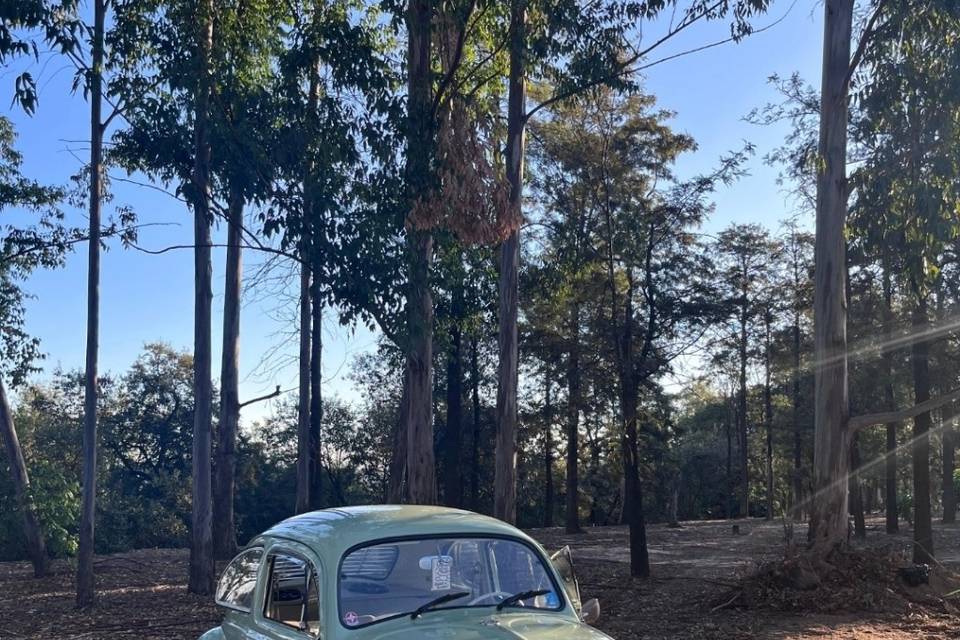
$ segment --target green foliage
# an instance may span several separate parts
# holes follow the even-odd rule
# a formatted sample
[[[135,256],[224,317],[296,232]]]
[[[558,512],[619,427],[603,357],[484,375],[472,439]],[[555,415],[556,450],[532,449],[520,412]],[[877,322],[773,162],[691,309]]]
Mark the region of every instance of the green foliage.
[[[955,114],[960,106],[960,54],[956,45],[960,19],[954,7],[933,0],[908,8],[897,2],[884,8],[874,46],[868,48],[855,97],[859,108],[852,127],[857,146],[861,147],[864,160],[851,178],[856,198],[851,214],[851,225],[864,250],[876,256],[886,253],[895,272],[916,296],[927,296],[939,274],[944,253],[960,239],[958,176],[960,172],[960,159],[955,141],[960,135],[960,124]]]
[[[80,512],[81,490],[79,482],[52,461],[42,459],[30,466],[31,478],[32,503],[36,511],[46,538],[48,552],[55,557],[71,556],[77,552],[76,524],[79,520]]]
[[[37,268],[57,267],[63,264],[65,254],[80,236],[78,231],[65,228],[62,224],[63,214],[57,207],[64,195],[62,190],[42,185],[21,175],[22,157],[15,147],[16,135],[9,120],[0,116],[0,210],[6,219],[0,225],[3,238],[0,242],[0,374],[15,387],[21,385],[30,373],[36,371],[35,362],[41,355],[38,340],[26,333],[24,300],[29,294],[23,288],[23,281]],[[13,220],[25,214],[29,222],[21,225]]]

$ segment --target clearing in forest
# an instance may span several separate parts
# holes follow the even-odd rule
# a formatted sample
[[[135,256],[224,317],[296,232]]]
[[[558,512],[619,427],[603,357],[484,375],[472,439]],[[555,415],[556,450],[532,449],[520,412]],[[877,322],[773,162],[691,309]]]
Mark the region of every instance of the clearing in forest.
[[[653,575],[648,581],[629,578],[626,527],[589,528],[581,535],[567,535],[559,528],[530,531],[549,549],[568,544],[574,549],[584,598],[598,597],[604,610],[598,627],[619,640],[694,638],[734,640],[750,638],[791,639],[834,638],[883,640],[897,638],[960,639],[960,617],[942,613],[933,614],[920,607],[907,612],[805,614],[717,607],[717,602],[737,578],[765,560],[775,559],[783,553],[784,526],[778,521],[740,520],[741,535],[733,536],[729,521],[687,522],[677,529],[655,524],[648,528]],[[0,570],[0,638],[7,640],[101,639],[106,640],[195,640],[203,631],[218,624],[220,613],[209,598],[196,597],[185,590],[188,553],[184,550],[144,550],[97,558],[99,603],[91,612],[78,612],[74,607],[74,572],[69,562],[57,561],[51,576],[34,580],[29,563],[1,563]],[[951,569],[960,569],[960,525],[936,525],[937,556]],[[870,519],[866,545],[909,547],[910,531],[906,527],[897,537],[882,533],[882,519]],[[806,528],[799,526],[794,535],[803,537]]]

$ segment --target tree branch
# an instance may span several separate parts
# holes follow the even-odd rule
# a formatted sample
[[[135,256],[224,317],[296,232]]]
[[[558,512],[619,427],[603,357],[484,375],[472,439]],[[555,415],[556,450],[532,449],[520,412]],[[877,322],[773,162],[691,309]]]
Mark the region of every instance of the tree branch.
[[[720,5],[716,4],[695,15],[688,15],[676,26],[671,25],[667,33],[643,50],[634,50],[632,54],[618,66],[617,70],[605,77],[597,78],[563,92],[557,93],[533,107],[525,116],[525,120],[529,120],[538,112],[593,87],[609,82],[623,76],[631,75],[677,58],[683,57],[732,42],[737,38],[730,37],[676,53],[636,67],[632,66],[647,55],[691,26],[699,21]],[[746,35],[756,35],[771,29],[781,23],[789,15],[798,1],[794,0],[784,14],[768,25],[752,31]]]
[[[287,258],[299,264],[305,264],[302,258],[284,251],[267,246],[258,246],[246,244],[233,245],[233,246],[272,254]],[[131,241],[130,246],[134,249],[143,253],[154,255],[160,255],[177,250],[191,250],[196,249],[196,245],[188,244],[171,245],[163,248],[154,250],[143,247]],[[229,248],[231,245],[224,243],[211,243],[208,247],[215,248]]]
[[[865,53],[866,48],[876,31],[876,22],[880,15],[885,5],[885,0],[879,0],[874,13],[870,16],[858,43],[857,48],[851,59],[847,73],[844,82],[844,94],[849,88],[850,82]]]
[[[284,393],[281,389],[280,385],[277,385],[274,391],[268,394],[258,397],[249,400],[238,404],[238,409],[241,409],[252,404],[271,399],[278,397],[283,393]]]
[[[906,409],[851,417],[848,422],[848,429],[852,435],[863,429],[873,426],[900,422],[938,408],[952,401],[960,399],[960,388],[956,388],[946,394],[915,405]]]

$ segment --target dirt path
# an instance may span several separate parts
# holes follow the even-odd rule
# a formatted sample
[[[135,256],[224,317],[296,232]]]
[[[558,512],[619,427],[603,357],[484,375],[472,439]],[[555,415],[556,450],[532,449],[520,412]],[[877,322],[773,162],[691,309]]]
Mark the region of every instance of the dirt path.
[[[734,608],[711,612],[720,596],[736,578],[763,561],[781,556],[787,531],[782,523],[753,520],[739,522],[740,535],[733,535],[730,521],[687,522],[678,530],[655,524],[648,528],[652,578],[643,581],[629,578],[627,529],[621,527],[589,528],[583,535],[567,535],[560,529],[530,531],[550,549],[569,544],[574,550],[584,598],[598,597],[604,614],[597,626],[619,640],[674,638],[759,638],[800,640],[830,638],[885,640],[896,638],[960,638],[960,619],[932,617],[919,613],[893,617],[880,614],[849,614],[800,616],[771,611],[739,611]],[[960,525],[936,525],[936,553],[950,569],[960,569]],[[910,529],[891,537],[884,532],[882,518],[869,520],[867,544],[910,549]],[[792,534],[799,540],[805,535],[805,528],[797,527]]]
[[[733,536],[728,521],[688,523],[678,530],[656,525],[648,528],[653,576],[648,580],[633,580],[628,576],[626,528],[616,527],[590,529],[583,535],[567,536],[559,528],[530,532],[549,548],[572,545],[585,598],[599,597],[604,612],[598,626],[618,640],[685,638],[807,640],[829,638],[888,640],[901,638],[960,639],[960,619],[927,616],[919,612],[902,616],[851,614],[799,616],[767,611],[743,611],[731,609],[710,612],[719,597],[736,577],[762,560],[776,557],[783,548],[784,528],[779,524],[753,520],[740,522],[741,535]],[[186,590],[187,552],[180,550],[145,550],[97,558],[99,602],[90,612],[78,612],[74,607],[73,567],[65,561],[55,562],[53,575],[36,581],[27,563],[0,563],[0,640],[162,640],[196,640],[203,631],[217,624],[221,615],[209,598],[190,595]],[[953,568],[960,568],[960,526],[937,527],[937,555]],[[881,532],[882,521],[872,520],[867,543],[909,546],[909,530],[893,538]]]

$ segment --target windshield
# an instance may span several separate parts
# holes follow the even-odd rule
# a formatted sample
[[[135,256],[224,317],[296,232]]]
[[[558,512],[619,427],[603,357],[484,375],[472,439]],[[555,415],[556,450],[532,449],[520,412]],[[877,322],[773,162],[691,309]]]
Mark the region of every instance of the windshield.
[[[346,627],[355,628],[414,612],[444,595],[460,595],[428,608],[423,614],[428,616],[430,610],[470,607],[493,607],[522,592],[541,592],[509,605],[540,610],[559,610],[564,606],[559,590],[539,553],[523,542],[500,538],[452,537],[415,539],[372,544],[348,552],[342,560],[338,581],[340,619]]]

